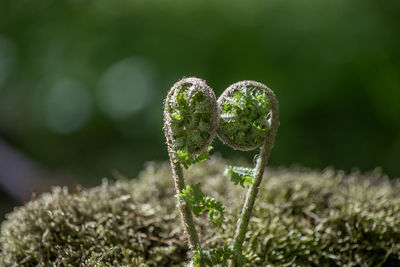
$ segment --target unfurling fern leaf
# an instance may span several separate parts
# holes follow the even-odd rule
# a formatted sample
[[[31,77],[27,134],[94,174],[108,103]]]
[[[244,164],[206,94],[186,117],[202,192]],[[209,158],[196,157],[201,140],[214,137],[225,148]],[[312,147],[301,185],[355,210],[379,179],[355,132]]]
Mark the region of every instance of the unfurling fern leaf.
[[[254,169],[252,168],[241,167],[233,166],[227,166],[225,170],[224,175],[230,178],[230,179],[235,185],[239,184],[244,188],[248,185],[253,184],[254,180]]]
[[[177,150],[179,151],[173,151],[177,156],[176,163],[181,163],[186,170],[190,165],[196,164],[210,159],[210,158],[209,154],[213,147],[209,146],[205,151],[198,154],[194,154],[189,153],[187,149]]]
[[[200,183],[192,185],[187,185],[185,189],[181,193],[176,195],[176,197],[191,209],[196,216],[199,216],[208,210],[208,215],[210,220],[214,225],[219,226],[222,224],[225,218],[225,209],[221,203],[215,199],[210,197],[206,197],[200,188]]]

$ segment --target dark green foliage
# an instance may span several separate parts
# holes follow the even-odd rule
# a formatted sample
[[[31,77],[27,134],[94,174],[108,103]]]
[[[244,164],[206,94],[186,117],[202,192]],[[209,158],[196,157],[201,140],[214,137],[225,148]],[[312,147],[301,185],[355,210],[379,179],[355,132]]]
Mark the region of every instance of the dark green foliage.
[[[242,86],[234,89],[220,101],[221,114],[220,125],[220,132],[233,143],[241,147],[255,147],[261,144],[262,140],[268,135],[269,126],[268,117],[270,113],[269,106],[269,102],[265,91],[251,86]]]
[[[230,179],[235,185],[239,184],[244,188],[248,185],[253,184],[254,178],[254,169],[252,168],[241,167],[233,166],[226,166],[225,170],[224,175],[230,178]]]
[[[136,180],[121,180],[111,185],[105,182],[101,186],[88,190],[78,189],[68,193],[66,189],[56,188],[50,193],[44,194],[9,214],[1,226],[0,245],[0,266],[114,266],[184,266],[188,261],[187,248],[182,234],[183,230],[177,210],[169,164],[149,164]],[[321,172],[292,170],[275,170],[267,169],[244,245],[244,252],[248,266],[400,266],[400,182],[390,181],[376,172],[366,175],[353,174],[349,176],[330,170]],[[220,240],[230,240],[234,234],[235,222],[243,201],[238,196],[245,194],[242,188],[227,182],[221,170],[228,163],[216,158],[194,166],[186,174],[190,183],[201,182],[203,191],[215,198],[223,200],[223,204],[236,212],[226,214],[226,223],[219,230],[209,226],[206,216],[199,216],[201,237],[204,250],[225,246]]]
[[[192,185],[187,185],[186,189],[182,190],[182,193],[178,194],[177,197],[180,201],[184,202],[193,212],[196,216],[200,216],[202,214],[207,211],[210,219],[213,224],[220,227],[224,220],[225,209],[221,203],[215,199],[210,197],[206,197],[200,188],[200,183]]]

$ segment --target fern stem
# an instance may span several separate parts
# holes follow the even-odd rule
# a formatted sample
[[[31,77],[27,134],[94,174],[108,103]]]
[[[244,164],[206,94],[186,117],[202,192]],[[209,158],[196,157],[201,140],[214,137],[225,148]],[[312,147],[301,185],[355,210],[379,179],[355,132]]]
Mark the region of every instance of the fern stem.
[[[178,200],[178,205],[183,223],[184,229],[188,239],[190,249],[193,251],[198,248],[200,248],[200,243],[198,235],[195,224],[193,218],[192,211],[185,204]],[[185,187],[185,185],[182,168],[180,163],[176,160],[176,154],[172,150],[172,140],[169,129],[169,125],[165,125],[164,129],[167,140],[168,147],[170,160],[170,164],[171,164],[174,181],[176,194],[180,194]]]
[[[264,170],[267,164],[274,144],[275,138],[279,125],[279,105],[274,93],[267,87],[267,93],[271,102],[271,108],[272,114],[271,127],[267,136],[264,140],[259,153],[254,171],[255,175],[254,183],[250,186],[247,192],[245,200],[240,217],[238,221],[236,230],[233,241],[233,250],[236,256],[234,256],[231,265],[232,267],[242,266],[237,256],[242,255],[242,247],[251,215],[263,176]]]

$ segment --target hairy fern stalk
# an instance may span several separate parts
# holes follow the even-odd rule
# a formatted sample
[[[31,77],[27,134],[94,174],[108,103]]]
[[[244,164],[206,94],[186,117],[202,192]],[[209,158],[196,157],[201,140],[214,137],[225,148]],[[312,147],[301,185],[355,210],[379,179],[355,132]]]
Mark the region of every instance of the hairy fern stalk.
[[[218,135],[221,140],[230,146],[235,149],[247,151],[261,148],[257,157],[255,169],[251,169],[242,167],[228,166],[225,173],[235,184],[239,184],[243,187],[249,186],[243,206],[241,214],[239,218],[232,246],[233,253],[232,266],[242,266],[243,262],[242,247],[251,215],[266,165],[273,147],[275,138],[279,125],[279,107],[278,102],[273,91],[263,84],[255,81],[243,81],[234,84],[227,88],[218,100],[221,115],[220,120],[220,126],[218,130]]]
[[[190,247],[194,252],[201,256],[202,255],[199,237],[193,217],[193,212],[196,216],[200,216],[203,212],[208,211],[211,221],[217,225],[220,225],[223,218],[224,210],[221,204],[214,199],[205,197],[200,189],[200,185],[185,185],[183,174],[182,167],[187,168],[191,165],[209,159],[210,144],[216,135],[219,119],[216,98],[212,89],[208,86],[204,80],[192,77],[193,78],[185,78],[176,83],[171,89],[165,101],[164,114],[164,128],[175,185],[176,194],[183,223]]]

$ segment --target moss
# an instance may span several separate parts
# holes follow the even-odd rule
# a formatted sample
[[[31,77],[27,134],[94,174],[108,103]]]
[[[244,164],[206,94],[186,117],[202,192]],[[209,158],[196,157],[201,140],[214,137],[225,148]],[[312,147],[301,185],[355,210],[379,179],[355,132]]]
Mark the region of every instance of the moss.
[[[78,188],[73,192],[57,187],[13,211],[2,224],[0,239],[0,266],[183,266],[188,258],[182,227],[178,215],[169,165],[150,163],[135,180],[121,179],[111,185],[105,180],[101,186],[87,190]],[[244,246],[249,266],[283,265],[294,266],[400,266],[400,184],[389,180],[376,172],[366,175],[353,174],[348,176],[329,170],[323,172],[281,169],[277,170],[267,170]],[[192,167],[187,175],[194,182],[201,182],[203,190],[225,204],[228,211],[236,211],[226,214],[228,222],[218,232],[202,217],[204,228],[200,229],[204,246],[210,248],[221,244],[223,237],[231,241],[235,219],[243,200],[244,191],[240,186],[236,186],[223,176],[225,162],[215,157],[209,161]]]

